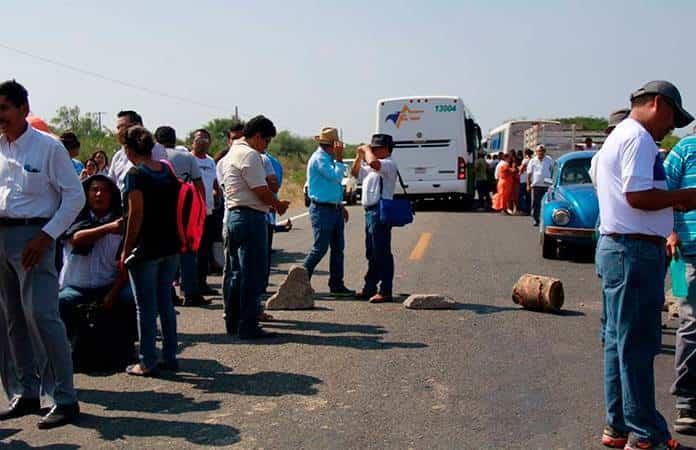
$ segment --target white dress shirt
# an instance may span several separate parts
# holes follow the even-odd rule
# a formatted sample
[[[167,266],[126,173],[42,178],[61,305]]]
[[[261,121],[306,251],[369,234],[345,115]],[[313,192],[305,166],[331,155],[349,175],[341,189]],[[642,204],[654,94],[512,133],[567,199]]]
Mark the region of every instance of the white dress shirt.
[[[528,176],[531,178],[531,187],[548,187],[547,179],[551,178],[553,165],[554,164],[553,159],[548,156],[544,156],[543,160],[539,160],[536,156],[530,160],[526,168]]]
[[[119,190],[123,191],[125,177],[127,173],[133,165],[127,157],[125,150],[122,146],[113,156],[109,170],[108,176],[114,180],[118,186]],[[168,160],[166,149],[159,143],[156,142],[152,150],[152,159],[159,161],[160,160]]]
[[[362,205],[367,208],[378,204],[381,198],[393,200],[397,179],[397,166],[390,157],[385,159],[380,159],[381,166],[379,171],[375,170],[365,162],[362,163],[359,174],[359,179],[362,184]]]
[[[48,134],[38,131],[28,125],[27,130],[16,140],[10,143],[4,134],[0,136],[0,218],[45,218],[50,220],[43,228],[44,232],[56,240],[73,222],[85,204],[84,190],[74,169],[70,156],[60,141]]]

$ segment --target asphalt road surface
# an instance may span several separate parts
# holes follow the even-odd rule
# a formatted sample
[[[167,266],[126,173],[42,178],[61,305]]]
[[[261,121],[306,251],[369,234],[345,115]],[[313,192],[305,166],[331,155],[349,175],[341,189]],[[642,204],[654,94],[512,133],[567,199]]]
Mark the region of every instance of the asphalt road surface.
[[[181,372],[156,379],[133,378],[122,373],[75,376],[84,415],[78,424],[51,431],[37,431],[35,416],[1,423],[0,445],[15,448],[191,448],[199,446],[253,448],[457,448],[602,449],[598,442],[603,424],[602,357],[599,340],[600,292],[590,254],[569,261],[547,261],[540,258],[537,233],[527,217],[504,217],[492,214],[437,211],[420,211],[413,225],[394,231],[393,244],[396,261],[395,289],[399,294],[439,293],[451,296],[460,304],[456,311],[410,311],[398,303],[371,305],[360,301],[326,299],[328,263],[323,261],[313,282],[320,298],[314,311],[272,313],[277,320],[266,327],[280,333],[277,339],[250,345],[224,335],[221,300],[206,308],[178,308]],[[563,314],[553,315],[524,311],[511,302],[511,287],[521,274],[528,272],[560,277],[565,284],[566,302]],[[312,243],[308,217],[299,217],[290,233],[277,234],[273,284],[279,284],[290,265],[300,263]],[[347,229],[346,284],[358,290],[365,269],[362,210],[355,206]],[[672,377],[674,320],[666,323],[663,353],[656,360],[658,406],[671,424],[674,401],[668,392]],[[696,440],[679,436],[683,443],[694,445]]]

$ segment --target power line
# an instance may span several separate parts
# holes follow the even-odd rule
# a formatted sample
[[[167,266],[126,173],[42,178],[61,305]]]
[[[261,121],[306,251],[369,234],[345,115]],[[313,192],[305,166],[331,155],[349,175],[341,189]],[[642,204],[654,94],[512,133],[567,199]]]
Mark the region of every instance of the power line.
[[[197,101],[192,99],[171,94],[117,79],[95,72],[55,60],[31,53],[0,43],[0,47],[22,55],[31,58],[50,64],[99,79],[117,84],[129,88],[141,91],[146,93],[171,99],[180,102],[186,103],[222,112],[227,110],[219,106],[212,105]]]

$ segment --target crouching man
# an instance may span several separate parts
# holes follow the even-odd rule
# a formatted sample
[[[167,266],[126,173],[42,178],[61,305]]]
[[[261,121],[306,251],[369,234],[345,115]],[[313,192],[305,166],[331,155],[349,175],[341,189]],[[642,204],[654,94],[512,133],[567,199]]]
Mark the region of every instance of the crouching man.
[[[119,191],[115,183],[105,175],[94,175],[83,182],[87,203],[65,235],[64,262],[60,276],[59,304],[61,316],[73,345],[86,316],[80,312],[84,310],[84,305],[101,304],[102,310],[109,311],[114,330],[119,330],[116,335],[97,330],[102,336],[109,336],[109,342],[94,343],[94,345],[106,346],[110,343],[128,341],[132,344],[133,328],[135,326],[134,303],[126,272],[118,268],[117,261],[123,238],[123,218]],[[81,366],[75,353],[77,349],[73,348],[75,364]],[[103,352],[110,353],[109,357],[119,357],[111,352]]]

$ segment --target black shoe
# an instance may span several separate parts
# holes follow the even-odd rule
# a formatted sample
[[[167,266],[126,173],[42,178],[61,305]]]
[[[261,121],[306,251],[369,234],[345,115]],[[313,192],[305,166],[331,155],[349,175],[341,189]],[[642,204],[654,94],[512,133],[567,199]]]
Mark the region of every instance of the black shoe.
[[[378,292],[376,291],[370,291],[364,290],[355,294],[355,298],[362,300],[368,300],[372,297]]]
[[[677,418],[674,423],[674,428],[677,433],[689,435],[696,435],[696,412],[691,410],[683,409],[678,410]]]
[[[253,340],[273,338],[277,336],[277,333],[267,331],[260,327],[257,330],[251,333],[239,333],[239,338],[243,340]]]
[[[160,370],[165,371],[178,372],[179,370],[179,365],[177,361],[169,362],[163,361],[159,361],[157,367]]]
[[[204,298],[202,295],[198,294],[199,295],[186,295],[184,299],[183,306],[189,307],[192,306],[210,305],[213,300]]]
[[[201,295],[208,296],[219,296],[221,295],[219,291],[207,285],[204,286],[204,287],[200,289],[201,293]]]
[[[77,402],[67,405],[57,405],[53,406],[47,415],[41,419],[37,425],[39,429],[46,430],[62,426],[74,422],[78,417],[80,413],[79,404]]]
[[[336,289],[332,289],[330,290],[330,294],[335,297],[353,297],[356,295],[355,291],[349,289],[344,286],[341,287]]]
[[[533,222],[533,227],[537,227],[539,226],[539,222]]]
[[[35,414],[39,413],[41,409],[40,400],[37,398],[26,398],[19,396],[15,396],[11,401],[7,409],[0,412],[0,420],[5,420],[22,417],[26,415]]]

